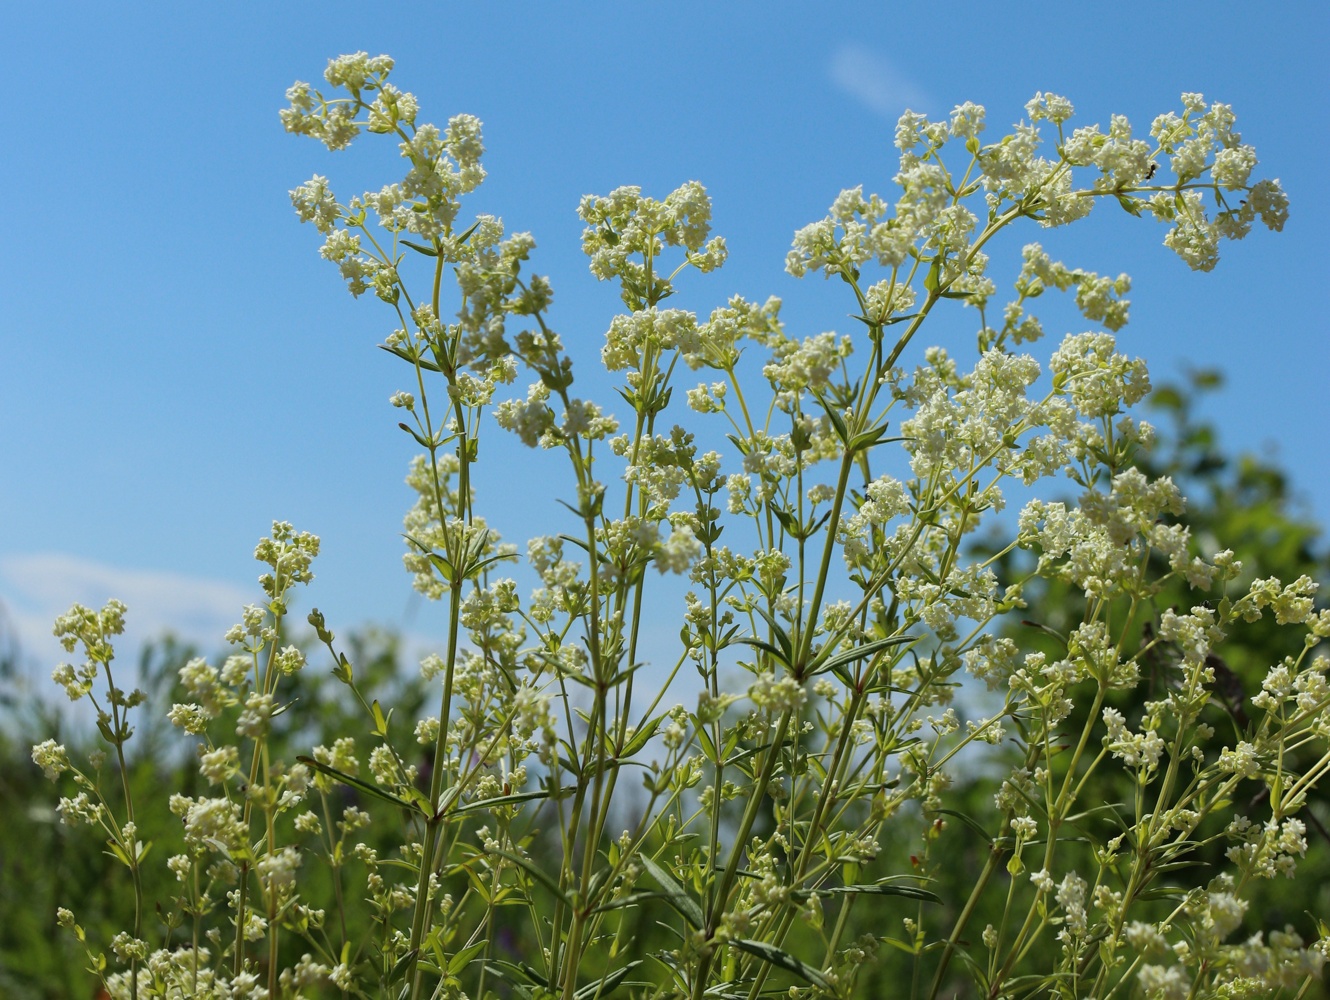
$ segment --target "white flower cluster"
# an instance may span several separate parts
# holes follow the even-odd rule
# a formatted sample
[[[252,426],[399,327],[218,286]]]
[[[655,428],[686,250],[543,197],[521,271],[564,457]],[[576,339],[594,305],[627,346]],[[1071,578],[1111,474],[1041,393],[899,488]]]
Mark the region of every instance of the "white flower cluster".
[[[658,310],[652,307],[629,314],[615,316],[606,335],[606,343],[600,354],[606,370],[642,369],[645,359],[676,351],[695,354],[702,348],[695,314],[676,309]]]
[[[1218,240],[1243,238],[1258,215],[1269,228],[1281,229],[1287,217],[1287,200],[1276,180],[1249,181],[1257,156],[1232,128],[1234,115],[1225,104],[1206,105],[1197,94],[1183,94],[1184,113],[1160,115],[1149,130],[1155,144],[1135,136],[1128,118],[1113,114],[1106,134],[1096,125],[1077,128],[1064,139],[1062,127],[1074,114],[1071,103],[1059,95],[1039,93],[1026,107],[1029,117],[996,143],[981,144],[986,115],[982,107],[968,102],[954,109],[950,122],[930,122],[925,116],[906,111],[895,130],[901,165],[895,180],[904,193],[891,210],[883,198],[856,188],[842,192],[825,218],[798,231],[785,266],[796,277],[816,271],[849,275],[870,259],[898,269],[917,248],[949,262],[952,277],[975,276],[974,234],[978,218],[959,198],[983,190],[990,216],[1005,209],[1035,216],[1046,226],[1065,225],[1089,213],[1096,197],[1113,196],[1132,214],[1147,212],[1173,225],[1164,242],[1195,269],[1210,270],[1218,259]],[[980,171],[980,182],[957,193],[948,186],[940,151],[952,140],[960,140]],[[1041,121],[1053,123],[1059,135],[1056,159],[1039,156]],[[1202,194],[1212,190],[1221,207],[1213,219],[1206,214]],[[1084,168],[1098,171],[1087,188],[1077,188],[1073,177]],[[1167,159],[1174,175],[1173,184],[1156,177],[1160,159]],[[1245,192],[1249,197],[1230,204],[1227,192]]]
[[[1113,708],[1105,708],[1102,715],[1107,731],[1103,744],[1128,767],[1139,768],[1147,772],[1154,771],[1159,765],[1167,745],[1155,730],[1133,733],[1126,727],[1124,716]]]
[[[625,304],[635,310],[670,293],[670,277],[656,272],[652,262],[661,257],[666,246],[683,248],[687,263],[706,273],[722,266],[728,253],[722,237],[710,238],[711,204],[704,187],[694,180],[671,192],[663,201],[646,197],[638,186],[621,186],[606,196],[585,195],[577,210],[586,227],[582,238],[583,251],[591,258],[590,269],[599,280],[618,280],[622,286]]]
[[[909,512],[911,507],[910,497],[904,484],[890,475],[884,475],[877,478],[866,487],[863,500],[854,514],[841,523],[839,541],[843,547],[846,560],[862,559],[867,556],[869,551],[870,532],[892,520]]]
[[[778,678],[771,674],[760,675],[749,688],[748,697],[758,709],[777,713],[796,710],[806,701],[806,692],[803,686],[791,676],[783,676]]]
[[[1032,418],[1037,426],[1041,416],[1025,394],[1041,373],[1037,362],[1029,356],[1016,356],[992,349],[983,355],[970,375],[956,377],[951,360],[944,351],[933,351],[929,359],[930,365],[917,371],[913,383],[900,393],[915,413],[900,426],[912,454],[911,468],[922,481],[943,473],[966,476],[994,461],[1013,438],[1023,433]]]
[[[1226,831],[1228,837],[1236,842],[1225,854],[1243,873],[1264,878],[1273,878],[1277,873],[1292,878],[1296,870],[1296,857],[1304,856],[1307,850],[1306,827],[1302,821],[1294,818],[1286,819],[1281,823],[1272,818],[1263,824],[1252,823],[1246,816],[1238,816],[1229,825]]]
[[[1113,478],[1110,492],[1087,491],[1081,498],[1078,510],[1069,510],[1064,504],[1033,500],[1024,507],[1019,517],[1019,543],[1025,548],[1039,547],[1041,568],[1071,581],[1091,595],[1134,592],[1157,585],[1145,583],[1139,556],[1148,548],[1165,554],[1172,568],[1182,574],[1192,586],[1209,587],[1215,567],[1188,553],[1189,531],[1157,523],[1160,516],[1181,514],[1185,504],[1175,484],[1167,476],[1151,481],[1138,469],[1128,469]]]

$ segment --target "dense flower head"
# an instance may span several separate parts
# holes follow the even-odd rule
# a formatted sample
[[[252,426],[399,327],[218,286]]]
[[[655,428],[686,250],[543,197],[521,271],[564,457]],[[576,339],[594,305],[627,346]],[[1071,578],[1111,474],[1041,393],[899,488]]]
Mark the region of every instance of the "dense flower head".
[[[32,746],[31,755],[34,764],[41,768],[48,779],[54,781],[63,773],[72,767],[65,746],[58,744],[53,738]]]
[[[606,343],[601,352],[602,362],[607,370],[612,371],[642,367],[644,356],[675,351],[695,354],[701,346],[696,316],[689,312],[677,309],[658,309],[651,307],[631,314],[615,316],[606,335]]]
[[[127,607],[121,602],[112,598],[99,612],[78,603],[72,605],[69,611],[56,619],[53,632],[66,652],[71,652],[81,643],[91,660],[104,662],[111,657],[110,637],[123,634]]]
[[[313,580],[313,573],[309,570],[313,560],[319,553],[320,539],[309,532],[296,532],[289,522],[273,521],[271,536],[260,541],[255,549],[254,558],[268,565],[272,571],[260,577],[260,583],[267,595],[274,600],[281,598],[295,583],[306,584]]]
[[[586,225],[582,239],[583,250],[590,259],[590,271],[600,280],[618,280],[622,286],[622,299],[632,309],[654,302],[673,291],[671,279],[661,258],[667,246],[682,248],[686,263],[705,273],[722,266],[728,252],[723,237],[710,238],[711,202],[702,184],[691,180],[660,200],[643,195],[640,186],[622,186],[603,196],[585,195],[578,206],[578,215]]]

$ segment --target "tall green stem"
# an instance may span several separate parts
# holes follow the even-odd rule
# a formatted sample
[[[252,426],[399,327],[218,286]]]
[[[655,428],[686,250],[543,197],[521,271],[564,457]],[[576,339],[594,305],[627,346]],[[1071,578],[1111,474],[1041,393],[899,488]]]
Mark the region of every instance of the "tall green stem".
[[[456,579],[450,591],[449,628],[439,732],[434,749],[429,800],[431,813],[426,822],[425,840],[422,847],[411,934],[408,949],[411,956],[406,977],[412,984],[411,999],[418,1000],[422,984],[422,973],[418,964],[419,955],[429,924],[429,916],[432,910],[429,892],[434,866],[434,852],[446,817],[439,805],[447,786],[448,748],[449,725],[460,621],[461,581]]]

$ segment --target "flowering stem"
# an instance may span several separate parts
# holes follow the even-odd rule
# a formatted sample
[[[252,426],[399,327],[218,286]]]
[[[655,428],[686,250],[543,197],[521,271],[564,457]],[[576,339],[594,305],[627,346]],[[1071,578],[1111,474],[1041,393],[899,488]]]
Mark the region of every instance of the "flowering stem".
[[[121,711],[121,692],[115,687],[109,659],[102,660],[109,691],[108,699],[111,712],[111,732],[115,737],[113,743],[117,757],[118,767],[125,804],[127,824],[134,835],[126,837],[121,834],[118,838],[131,872],[135,900],[134,939],[140,939],[142,932],[143,891],[137,844],[137,830],[133,798],[130,785],[124,743],[128,732],[126,720]],[[138,958],[133,956],[130,963],[131,975],[131,997],[137,1000],[138,992]]]
[[[430,804],[431,814],[426,823],[426,833],[420,857],[420,867],[408,952],[411,956],[405,978],[412,983],[411,999],[418,1000],[422,983],[422,975],[418,965],[420,950],[429,927],[432,909],[429,893],[433,873],[435,848],[446,817],[440,809],[440,802],[446,787],[446,773],[448,765],[448,746],[454,673],[457,652],[461,597],[461,580],[456,580],[450,590],[449,628],[439,732],[435,744],[431,775]]]
[[[746,848],[746,842],[764,800],[780,754],[780,748],[794,710],[790,707],[785,707],[775,728],[775,738],[767,750],[760,776],[746,807],[721,881],[720,889],[707,913],[703,930],[703,953],[700,958],[693,985],[693,1000],[700,1000],[706,990],[707,975],[716,952],[715,935],[721,916],[738,873],[740,860]]]

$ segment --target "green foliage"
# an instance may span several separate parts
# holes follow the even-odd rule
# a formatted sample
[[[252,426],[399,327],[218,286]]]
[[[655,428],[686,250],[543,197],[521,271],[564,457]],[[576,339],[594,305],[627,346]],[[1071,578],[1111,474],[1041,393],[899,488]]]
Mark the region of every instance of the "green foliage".
[[[1244,566],[1244,579],[1309,577],[1330,582],[1330,556],[1319,525],[1296,498],[1288,475],[1273,459],[1225,452],[1215,424],[1198,416],[1214,392],[1221,403],[1222,375],[1205,369],[1188,373],[1184,382],[1156,387],[1146,404],[1163,418],[1154,447],[1137,452],[1135,463],[1151,477],[1169,476],[1182,484],[1190,502],[1178,519],[1196,538],[1224,540]],[[963,900],[984,871],[994,834],[969,817],[987,814],[993,781],[991,772],[963,770],[948,794],[953,809],[944,811],[945,831],[892,828],[883,854],[900,856],[932,852],[945,860],[931,871],[943,900]],[[1306,937],[1317,935],[1316,917],[1330,911],[1330,810],[1319,796],[1301,814],[1310,828],[1313,845],[1295,880],[1256,883],[1250,888],[1251,918],[1240,933],[1255,934],[1262,926],[1294,926]],[[1250,733],[1250,703],[1271,666],[1298,652],[1299,644],[1273,622],[1263,620],[1229,638],[1214,684],[1216,725],[1229,724],[1236,733]],[[1052,581],[1032,594],[1031,605],[1038,608],[1039,622],[1015,612],[1005,625],[1008,634],[1052,655],[1060,646],[1043,628],[1063,634],[1080,618],[1083,595],[1062,581]],[[1083,799],[1100,805],[1086,813],[1086,823],[1101,824],[1134,795],[1129,775],[1104,770],[1086,788]],[[1169,871],[1166,882],[1182,891],[1204,887],[1225,864],[1222,846],[1216,843],[1194,860],[1196,864]],[[885,951],[869,976],[879,996],[911,974],[912,960],[906,951]],[[1162,653],[1152,659],[1152,674],[1133,699],[1131,711],[1140,712],[1146,700],[1177,680],[1174,658]],[[1183,609],[1194,597],[1176,581],[1158,592],[1149,622],[1161,609]],[[990,896],[967,920],[971,929],[1000,924],[1004,899]],[[956,920],[956,908],[933,913],[922,907],[910,917],[947,924]],[[857,914],[851,925],[859,934],[877,931],[878,916]],[[1248,809],[1258,809],[1267,790],[1254,783],[1245,789]],[[1074,710],[1067,728],[1073,731],[1087,722],[1084,710]],[[1007,558],[1003,576],[1019,576],[1018,556]],[[979,548],[997,552],[1002,542],[990,540]]]
[[[1304,865],[1316,785],[1330,769],[1330,661],[1312,651],[1330,632],[1312,572],[1288,580],[1258,572],[1324,568],[1269,477],[1225,479],[1176,389],[1177,445],[1157,458],[1212,494],[1189,514],[1179,486],[1142,456],[1156,434],[1125,412],[1149,393],[1149,372],[1105,331],[1066,336],[1043,364],[1023,348],[1044,334],[1033,307],[1045,292],[1067,292],[1084,318],[1114,332],[1127,322],[1129,282],[1054,262],[1036,242],[1023,247],[1013,300],[997,310],[987,248],[1008,227],[1074,224],[1099,201],[1169,226],[1163,242],[1195,270],[1215,267],[1220,241],[1285,224],[1288,203],[1276,181],[1251,179],[1257,156],[1235,131],[1232,110],[1189,93],[1138,139],[1125,119],[1070,130],[1067,100],[1038,93],[1014,132],[985,144],[985,109],[967,102],[939,123],[907,111],[897,126],[897,196],[843,190],[825,217],[796,232],[785,269],[836,279],[854,311],[855,334],[789,335],[778,303],[730,299],[707,319],[663,304],[681,282],[718,270],[727,258],[703,185],[689,181],[659,200],[632,186],[582,199],[583,251],[628,310],[612,319],[600,358],[626,408],[624,421],[575,392],[574,362],[553,327],[551,286],[528,268],[535,240],[486,215],[460,223],[461,203],[484,179],[480,122],[457,114],[443,130],[418,120],[418,100],[389,82],[393,60],[359,53],[329,62],[326,92],[297,82],[281,117],[286,129],[340,151],[364,132],[388,138],[403,156],[401,179],[342,202],[319,174],[290,193],[354,296],[373,292],[393,326],[382,345],[411,387],[391,397],[415,446],[404,560],[418,591],[441,604],[443,647],[405,681],[390,638],[340,641],[316,609],[307,648],[290,640],[293,595],[312,579],[320,539],[280,521],[256,547],[262,599],[242,609],[224,657],[147,660],[128,691],[114,653],[126,607],[71,607],[54,633],[83,662],[57,666],[53,681],[95,714],[98,749],[38,741],[30,761],[58,786],[60,820],[101,838],[123,894],[56,910],[58,926],[112,997],[500,996],[530,999],[856,997],[908,978],[910,996],[1307,996],[1330,947],[1319,922],[1281,931],[1251,906],[1259,884]],[[520,553],[487,524],[476,474],[487,415],[526,445],[562,456],[567,513],[525,547],[539,586],[525,599],[507,572]],[[918,351],[917,335],[935,313],[969,308],[978,319],[972,368],[956,344]],[[1005,491],[1040,485],[1004,542],[976,553],[971,537],[1002,518]],[[688,577],[677,645],[659,640],[664,573]],[[1247,564],[1210,542],[1212,528],[1258,550]],[[675,394],[683,369],[708,370],[711,383]],[[664,702],[674,680],[692,680],[688,706]],[[1051,499],[1056,476],[1081,489],[1070,503]],[[493,402],[525,371],[526,394]],[[152,783],[180,767],[181,792]],[[645,683],[648,661],[667,672],[666,684]]]

